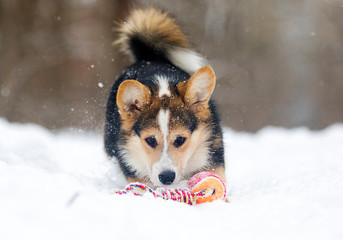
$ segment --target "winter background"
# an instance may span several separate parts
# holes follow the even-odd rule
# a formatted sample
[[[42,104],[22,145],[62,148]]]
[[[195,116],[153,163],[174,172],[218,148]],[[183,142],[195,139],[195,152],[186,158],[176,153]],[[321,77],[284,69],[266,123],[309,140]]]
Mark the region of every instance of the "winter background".
[[[177,238],[216,239],[343,239],[343,44],[343,0],[301,0],[297,1],[253,0],[188,0],[163,1],[79,0],[66,1],[44,0],[0,0],[0,239],[173,239]],[[122,196],[114,195],[113,190],[127,185],[115,161],[108,160],[104,153],[102,135],[106,97],[115,78],[130,61],[119,54],[110,43],[116,38],[115,23],[125,16],[134,2],[143,6],[154,4],[168,10],[177,17],[196,47],[207,56],[216,72],[218,83],[214,94],[222,116],[224,129],[227,185],[230,203],[220,201],[194,206],[148,197]]]
[[[195,206],[149,197],[114,195],[112,189],[124,187],[125,183],[115,162],[111,162],[105,157],[101,135],[87,132],[64,131],[53,133],[37,125],[10,123],[1,118],[0,126],[0,239],[173,239],[177,238],[212,239],[343,239],[343,201],[343,124],[337,124],[316,132],[303,128],[288,130],[281,128],[267,127],[254,134],[233,131],[225,128],[225,136],[228,186],[230,203],[219,201]]]

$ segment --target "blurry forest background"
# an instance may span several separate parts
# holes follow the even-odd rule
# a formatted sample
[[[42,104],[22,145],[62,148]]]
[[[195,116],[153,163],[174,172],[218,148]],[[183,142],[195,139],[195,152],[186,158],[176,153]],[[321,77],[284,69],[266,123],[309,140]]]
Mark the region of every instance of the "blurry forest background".
[[[214,96],[219,105],[224,124],[236,130],[255,131],[267,125],[283,126],[288,127],[307,126],[313,129],[321,129],[332,123],[343,121],[343,0],[298,0],[294,1],[278,0],[179,0],[168,1],[135,1],[140,7],[153,4],[171,12],[181,24],[196,48],[208,58],[216,72],[218,81]],[[102,131],[104,120],[107,95],[111,86],[124,67],[131,63],[127,57],[119,53],[112,43],[116,39],[115,23],[124,18],[132,7],[133,1],[121,0],[0,0],[0,117],[4,117],[10,121],[38,123],[51,129],[74,127]]]

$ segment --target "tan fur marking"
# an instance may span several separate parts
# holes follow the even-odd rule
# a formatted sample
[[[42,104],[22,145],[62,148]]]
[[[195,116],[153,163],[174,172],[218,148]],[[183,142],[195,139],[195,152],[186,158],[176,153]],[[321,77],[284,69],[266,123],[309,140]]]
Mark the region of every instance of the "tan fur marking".
[[[181,173],[188,174],[192,172],[201,170],[207,163],[208,156],[207,154],[208,148],[206,140],[209,136],[209,134],[204,126],[199,126],[198,129],[191,134],[187,128],[181,127],[171,130],[171,133],[168,139],[171,146],[169,150],[172,157],[178,169]],[[186,141],[180,148],[176,148],[173,144],[177,136],[182,136],[186,137]]]
[[[149,163],[148,161],[149,167],[150,171],[151,170],[154,163],[158,161],[161,155],[163,143],[163,138],[162,134],[159,130],[158,128],[153,128],[151,129],[145,129],[141,132],[141,136],[140,139],[141,139],[144,151],[149,157]],[[146,143],[145,138],[150,137],[152,136],[155,137],[158,144],[156,147],[157,148],[152,148]]]
[[[182,97],[183,96],[184,96],[186,92],[187,88],[187,81],[182,81],[184,82],[180,82],[177,86],[178,91]]]
[[[183,168],[184,169],[188,159],[190,156],[191,149],[190,148],[192,144],[191,143],[191,134],[187,128],[183,127],[178,127],[177,129],[173,129],[168,137],[168,143],[170,147],[169,152],[177,168],[180,173],[183,172]],[[173,144],[175,140],[178,136],[181,136],[186,138],[186,140],[184,144],[178,148],[176,148]]]
[[[125,148],[130,155],[129,157],[131,162],[138,166],[139,165],[143,166],[146,170],[146,175],[150,174],[151,170],[152,170],[152,166],[155,162],[159,160],[162,151],[162,147],[163,139],[161,132],[156,128],[152,128],[148,129],[144,129],[141,133],[140,137],[134,134],[129,137],[128,138],[127,144]],[[156,148],[152,148],[146,143],[145,138],[152,136],[155,137],[158,144]]]

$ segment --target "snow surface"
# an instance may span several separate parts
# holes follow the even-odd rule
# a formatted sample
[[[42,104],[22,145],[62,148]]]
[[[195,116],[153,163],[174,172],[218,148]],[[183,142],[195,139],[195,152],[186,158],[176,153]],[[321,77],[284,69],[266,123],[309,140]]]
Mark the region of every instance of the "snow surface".
[[[0,119],[0,239],[158,239],[260,239],[343,239],[343,125],[337,124],[322,131],[312,132],[304,128],[289,130],[271,127],[264,128],[256,134],[240,133],[225,129],[227,173],[230,203],[220,201],[194,206],[148,197],[142,197],[113,195],[111,189],[122,188],[126,184],[115,163],[108,160],[103,152],[102,135],[82,132],[77,130],[53,133],[37,125],[9,123],[5,119]]]

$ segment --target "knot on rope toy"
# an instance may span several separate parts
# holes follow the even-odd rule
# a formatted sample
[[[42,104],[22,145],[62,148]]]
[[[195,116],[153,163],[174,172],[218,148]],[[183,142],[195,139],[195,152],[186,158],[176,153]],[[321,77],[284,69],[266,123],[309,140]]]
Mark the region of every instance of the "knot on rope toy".
[[[189,189],[177,189],[159,188],[154,190],[147,186],[143,184],[137,183],[132,183],[127,186],[124,190],[119,190],[114,192],[117,194],[126,194],[131,193],[137,196],[142,196],[146,193],[150,193],[156,198],[161,198],[165,200],[171,200],[185,203],[189,205],[200,204],[200,203],[209,202],[220,199],[225,199],[226,195],[226,187],[224,183],[221,178],[213,173],[209,172],[201,172],[196,174],[189,180],[188,185]]]

